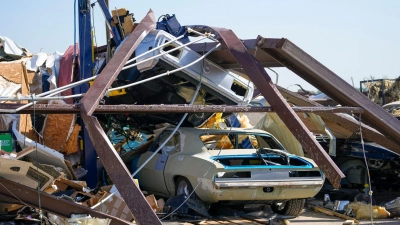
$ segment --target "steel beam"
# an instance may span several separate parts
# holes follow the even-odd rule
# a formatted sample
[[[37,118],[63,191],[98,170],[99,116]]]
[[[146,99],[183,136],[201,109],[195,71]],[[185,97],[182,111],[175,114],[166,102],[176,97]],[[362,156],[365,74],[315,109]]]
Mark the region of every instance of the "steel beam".
[[[362,120],[367,124],[372,126],[385,136],[397,143],[400,143],[400,121],[384,110],[384,109],[373,102],[360,92],[315,59],[287,39],[268,39],[258,36],[256,46],[267,53],[282,64],[321,91],[326,94],[340,104],[346,106],[358,106],[364,108],[365,112],[363,115]]]
[[[232,69],[243,73],[243,70],[241,66],[235,59],[225,46],[220,46],[215,50],[207,56],[207,58],[225,69]],[[248,40],[243,40],[242,42],[250,54],[254,56],[264,67],[283,67],[283,65],[265,52],[263,51],[257,51],[255,47],[256,39],[250,39]],[[200,54],[207,52],[212,48],[216,46],[217,42],[209,42],[205,43],[197,43],[187,46]]]
[[[245,74],[249,77],[269,103],[275,110],[275,111],[282,120],[288,127],[299,142],[306,149],[312,159],[316,162],[333,186],[333,187],[338,188],[340,187],[340,180],[345,176],[336,165],[324,149],[323,149],[297,115],[291,108],[274,84],[262,65],[249,53],[243,44],[234,33],[230,30],[222,28],[215,28],[204,26],[191,26],[192,29],[206,31],[216,35],[217,38],[220,42],[232,55],[235,59],[242,67]]]
[[[389,149],[400,154],[400,145],[392,140],[386,137],[373,128],[369,126],[362,123],[361,124],[357,121],[343,114],[319,114],[323,120],[332,122],[354,133],[359,133],[361,125],[361,130],[365,138]],[[287,101],[299,106],[310,106],[321,107],[323,106],[302,96],[288,90],[279,86],[278,85],[278,89],[283,96],[287,99]],[[334,129],[331,126],[330,129]]]
[[[88,207],[83,206],[76,203],[65,200],[49,194],[45,192],[40,191],[40,205],[41,209],[66,218],[70,218],[72,214],[88,214],[93,217],[100,218],[108,218],[112,220],[110,224],[123,225],[131,225],[132,223],[110,215],[100,212],[93,210]],[[25,186],[4,178],[0,178],[0,195],[6,196],[8,198],[16,200],[21,202],[21,204],[26,204],[30,206],[36,208],[40,206],[38,204],[39,200],[38,190]]]
[[[89,136],[92,141],[96,151],[107,172],[131,211],[137,224],[162,224],[158,218],[145,198],[135,183],[133,178],[106,135],[96,117],[92,116],[93,113],[98,106],[100,101],[108,89],[119,74],[122,68],[140,43],[151,29],[155,29],[155,18],[151,9],[136,28],[121,44],[113,57],[96,79],[93,85],[88,91],[81,101],[80,109],[82,118],[86,126]]]
[[[266,112],[264,113],[276,112],[271,106],[253,106],[213,105],[99,105],[95,110],[95,114],[113,114],[132,113],[136,114],[143,113],[186,113],[209,112],[223,112],[227,113],[244,112]],[[29,114],[34,112],[40,114],[75,114],[80,113],[79,105],[75,105],[67,104],[63,105],[55,104],[47,105],[49,104],[36,104],[33,108],[33,106],[24,109],[18,112],[19,113]],[[319,114],[332,113],[345,113],[349,114],[356,113],[363,113],[363,109],[359,107],[334,107],[314,106],[299,107],[298,106],[291,108],[296,112],[311,112]],[[10,114],[7,111],[1,112],[3,110],[9,110],[16,109],[24,104],[0,104],[0,114]]]

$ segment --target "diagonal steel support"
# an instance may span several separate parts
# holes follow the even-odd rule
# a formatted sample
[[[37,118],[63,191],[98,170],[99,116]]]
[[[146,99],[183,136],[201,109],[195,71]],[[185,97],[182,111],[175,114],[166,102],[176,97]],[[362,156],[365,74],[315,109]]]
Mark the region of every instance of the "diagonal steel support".
[[[339,188],[341,178],[345,177],[344,175],[325,151],[311,134],[297,115],[282,96],[261,64],[251,56],[243,44],[234,33],[230,30],[222,28],[213,28],[205,26],[192,26],[191,28],[210,32],[216,35],[218,39],[223,46],[226,47],[235,59],[242,67],[245,72],[260,91],[278,115],[291,131],[296,138],[307,151],[312,159],[316,162],[331,183],[335,188]]]
[[[365,138],[385,147],[400,154],[400,145],[392,140],[386,137],[371,127],[362,123],[361,126],[363,135]],[[360,129],[360,123],[352,119],[345,115],[341,114],[319,114],[324,120],[332,122],[354,133],[358,133]],[[288,102],[291,102],[298,106],[306,106],[323,107],[322,105],[303,97],[303,96],[297,94],[279,86],[278,85],[278,89]]]
[[[47,192],[40,192],[40,202],[42,210],[67,218],[71,218],[71,214],[88,214],[93,217],[100,218],[108,218],[112,220],[110,224],[121,225],[128,225],[133,224],[129,221],[126,221],[116,217],[100,212],[93,210],[88,207],[80,205],[76,203],[68,201],[46,193]],[[0,195],[13,199],[20,201],[32,207],[37,208],[38,206],[38,190],[34,189],[28,187],[9,180],[8,179],[0,178]]]
[[[364,108],[365,112],[362,119],[366,123],[372,126],[385,136],[397,143],[400,143],[400,121],[387,112],[341,78],[287,39],[266,39],[258,35],[256,46],[266,52],[282,64],[318,89],[326,94],[340,104],[346,106],[358,106]]]
[[[101,73],[96,79],[93,85],[88,91],[81,101],[81,114],[90,138],[98,155],[110,177],[116,186],[132,213],[137,224],[162,224],[135,183],[133,178],[108,139],[96,117],[91,116],[99,104],[99,102],[118,75],[127,61],[134,51],[150,30],[155,28],[155,18],[151,9],[134,31],[128,36],[120,46],[118,50],[110,61]]]

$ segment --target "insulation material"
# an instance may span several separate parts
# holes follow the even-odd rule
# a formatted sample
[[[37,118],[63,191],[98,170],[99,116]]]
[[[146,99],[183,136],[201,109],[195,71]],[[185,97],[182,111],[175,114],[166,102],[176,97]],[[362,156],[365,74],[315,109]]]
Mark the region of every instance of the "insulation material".
[[[298,141],[284,123],[279,117],[276,113],[266,113],[264,117],[254,126],[254,128],[264,130],[272,134],[285,148],[289,152],[296,155],[300,156],[304,156],[304,153],[302,147]]]
[[[400,109],[396,109],[392,111],[392,114],[395,116],[400,116]]]
[[[383,94],[382,91],[382,81],[365,82],[365,86],[368,90],[368,97],[374,102],[379,105],[382,105],[382,97],[384,93],[385,99],[385,104],[396,101],[400,100],[400,81],[399,79],[395,80],[385,80],[384,78],[383,83]]]
[[[215,128],[219,128],[219,123],[225,121],[222,118],[223,113],[215,113],[207,119],[204,123],[197,127],[202,128],[208,128],[212,129]]]
[[[4,47],[1,49],[0,56],[0,60],[3,56],[3,58],[7,58],[7,60],[14,59],[18,59],[24,56],[30,56],[32,55],[28,50],[23,47],[22,47],[17,44],[12,40],[9,38],[4,36],[0,36],[0,44]]]
[[[42,66],[45,62],[47,58],[48,57],[46,53],[40,52],[36,54],[26,62],[26,66],[27,70],[29,70],[35,72],[38,70],[38,67]]]
[[[81,214],[83,215],[73,214],[72,213],[71,218],[66,218],[58,216],[54,214],[48,213],[48,218],[53,224],[62,225],[107,225],[111,224],[112,220],[108,218],[103,219],[99,218],[93,218],[89,215]]]
[[[4,77],[0,76],[0,96],[4,97],[8,96],[12,96],[16,94],[17,92],[21,87],[21,85],[7,80]]]
[[[64,153],[67,155],[77,152],[79,148],[79,133],[81,129],[81,126],[77,124],[75,124],[72,132],[67,141],[66,145],[62,148],[60,152]]]
[[[73,131],[76,118],[76,115],[72,114],[47,114],[44,124],[43,132],[42,132],[45,145],[55,150],[59,151],[65,147],[68,139],[70,135]],[[53,101],[48,104],[67,104],[61,100],[59,101]]]
[[[350,208],[351,208],[355,214],[356,215],[356,219],[370,219],[371,217],[371,206],[362,202],[352,202],[345,207]],[[377,219],[382,218],[387,218],[391,215],[390,214],[384,207],[378,206],[373,206],[372,214],[373,212],[373,218]]]
[[[249,120],[247,116],[242,114],[238,114],[237,117],[237,118],[240,123],[240,128],[252,128],[253,126],[251,125]]]
[[[186,103],[190,103],[193,97],[193,96],[196,92],[196,88],[192,86],[178,85],[175,88],[178,95],[185,99]],[[206,93],[205,92],[204,90],[200,90],[196,97],[194,102],[192,103],[195,105],[203,105],[205,104],[205,100],[202,96]]]
[[[54,181],[53,177],[44,171],[38,168],[31,163],[18,160],[8,159],[4,158],[0,158],[0,176],[4,178],[21,184],[31,188],[43,190],[47,188]]]

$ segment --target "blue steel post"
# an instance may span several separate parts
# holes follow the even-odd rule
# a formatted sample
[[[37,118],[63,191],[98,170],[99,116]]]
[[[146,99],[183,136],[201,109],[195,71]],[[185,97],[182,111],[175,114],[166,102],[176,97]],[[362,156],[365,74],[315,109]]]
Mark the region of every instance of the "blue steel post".
[[[83,79],[91,77],[93,75],[92,72],[93,65],[92,58],[92,44],[91,31],[90,0],[78,0],[78,8],[74,10],[78,10],[79,26],[79,50],[80,48],[79,60],[80,64],[79,79]],[[84,149],[85,168],[88,172],[86,176],[86,180],[88,187],[95,188],[98,182],[97,169],[97,155],[90,138],[85,128],[85,124],[82,122]],[[89,88],[89,84],[86,83],[73,90],[76,92],[74,93],[86,93]]]

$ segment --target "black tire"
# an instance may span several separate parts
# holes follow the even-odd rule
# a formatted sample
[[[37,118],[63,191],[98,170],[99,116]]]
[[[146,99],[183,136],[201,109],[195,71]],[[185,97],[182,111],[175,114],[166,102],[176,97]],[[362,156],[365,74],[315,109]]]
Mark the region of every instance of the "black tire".
[[[185,177],[180,176],[176,181],[175,192],[175,196],[182,194],[185,194],[185,196],[189,196],[193,191],[193,188],[189,180]],[[194,193],[189,197],[192,199],[197,199],[197,197],[195,193]]]
[[[292,199],[282,203],[273,203],[271,206],[272,210],[276,213],[289,216],[297,216],[303,211],[305,203],[305,199]]]

